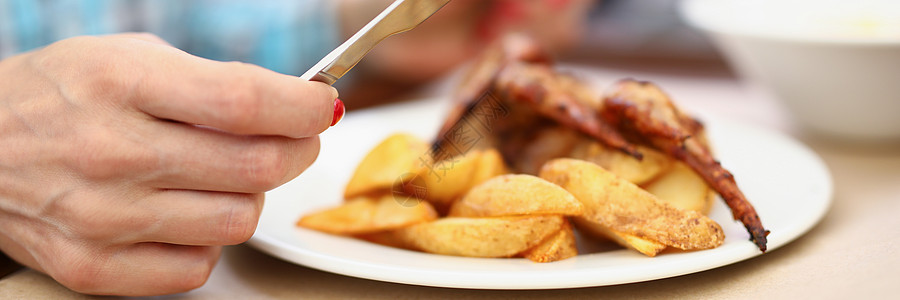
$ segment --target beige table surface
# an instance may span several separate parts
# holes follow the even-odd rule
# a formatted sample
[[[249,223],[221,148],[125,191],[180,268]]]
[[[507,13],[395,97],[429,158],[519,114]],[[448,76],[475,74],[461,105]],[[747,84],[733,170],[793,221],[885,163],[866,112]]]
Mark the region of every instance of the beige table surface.
[[[644,299],[701,298],[774,298],[879,299],[900,297],[900,180],[900,148],[896,145],[863,146],[817,140],[799,132],[788,120],[784,111],[773,98],[755,89],[745,87],[729,76],[685,76],[690,72],[668,73],[651,73],[606,69],[576,70],[600,83],[608,84],[615,78],[629,76],[657,81],[688,110],[703,109],[739,121],[790,134],[806,144],[822,157],[832,173],[835,189],[832,207],[820,224],[792,243],[753,259],[703,272],[654,281],[613,286],[558,290],[520,291],[471,290],[425,287],[381,282],[344,276],[315,270],[276,259],[244,245],[227,247],[205,286],[187,293],[160,297],[176,299],[234,299],[385,298],[389,299],[428,298],[482,299],[505,298],[633,298]],[[88,299],[93,297],[73,293],[46,276],[28,268],[0,279],[0,299],[57,299],[61,298]],[[445,88],[434,88],[435,93],[447,92]]]

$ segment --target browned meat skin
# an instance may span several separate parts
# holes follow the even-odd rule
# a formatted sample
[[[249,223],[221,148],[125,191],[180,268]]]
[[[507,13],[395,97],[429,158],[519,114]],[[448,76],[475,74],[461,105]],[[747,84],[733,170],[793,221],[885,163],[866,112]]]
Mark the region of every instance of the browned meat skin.
[[[448,115],[437,136],[434,147],[436,149],[453,126],[462,121],[467,113],[473,110],[479,99],[489,92],[498,73],[508,62],[529,62],[535,64],[550,64],[551,60],[545,51],[527,37],[516,35],[505,37],[499,44],[489,48],[484,52],[470,71],[463,77],[464,79],[457,90],[454,100],[456,105]]]
[[[449,114],[439,132],[433,146],[433,150],[436,154],[453,134],[447,134],[466,117],[486,94],[492,94],[512,108],[523,104],[542,116],[579,131],[629,155],[641,159],[642,155],[616,131],[597,116],[595,107],[590,106],[593,99],[579,101],[578,96],[581,89],[567,89],[574,84],[570,78],[563,78],[553,71],[547,54],[528,39],[521,36],[514,36],[504,40],[501,45],[486,52],[481,59],[467,75],[456,96],[456,106]],[[497,120],[502,123],[509,120]],[[447,153],[451,155],[460,153]]]
[[[586,103],[578,99],[576,95],[565,89],[561,89],[566,85],[561,83],[561,75],[557,74],[550,66],[529,64],[518,62],[510,62],[499,73],[495,79],[494,90],[509,102],[526,104],[543,116],[553,120],[563,125],[577,130],[610,146],[641,160],[642,155],[611,126],[598,117],[595,110]]]
[[[701,175],[708,184],[720,194],[733,213],[734,219],[741,221],[750,234],[752,239],[761,251],[766,252],[767,235],[769,231],[764,228],[755,210],[737,186],[732,174],[721,166],[712,156],[708,147],[700,140],[693,138],[702,127],[700,123],[679,111],[664,92],[652,83],[629,80],[623,80],[618,83],[613,91],[605,98],[601,114],[603,118],[616,126],[627,135],[648,143],[654,147],[684,162]]]

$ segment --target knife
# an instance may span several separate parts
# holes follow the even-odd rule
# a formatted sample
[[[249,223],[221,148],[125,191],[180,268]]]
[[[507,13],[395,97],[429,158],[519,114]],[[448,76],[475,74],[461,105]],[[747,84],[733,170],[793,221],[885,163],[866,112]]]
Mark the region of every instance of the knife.
[[[345,42],[331,52],[300,77],[307,80],[323,82],[331,85],[340,78],[354,66],[377,44],[386,37],[413,29],[449,2],[451,0],[396,0],[388,7]]]

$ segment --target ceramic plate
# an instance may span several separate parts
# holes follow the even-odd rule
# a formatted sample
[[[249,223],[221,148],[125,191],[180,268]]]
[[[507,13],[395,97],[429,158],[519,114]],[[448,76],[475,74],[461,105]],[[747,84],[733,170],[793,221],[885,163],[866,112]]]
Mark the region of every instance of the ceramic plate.
[[[447,100],[433,99],[390,106],[349,114],[342,123],[321,135],[322,149],[317,162],[298,178],[268,193],[258,228],[248,244],[264,252],[293,263],[344,275],[383,281],[429,286],[488,289],[551,289],[609,285],[645,281],[676,276],[719,267],[761,255],[740,223],[732,220],[730,210],[718,200],[709,215],[724,228],[726,238],[723,245],[711,250],[662,254],[652,258],[623,248],[583,254],[563,261],[541,264],[522,259],[493,259],[444,256],[397,249],[295,227],[294,222],[305,213],[342,203],[342,191],[356,165],[371,148],[389,134],[402,131],[412,133],[430,140],[445,116]],[[832,197],[831,177],[823,162],[808,148],[785,135],[719,119],[703,117],[718,158],[736,177],[739,185],[756,208],[765,226],[770,230],[768,249],[773,251],[807,232],[825,215]]]

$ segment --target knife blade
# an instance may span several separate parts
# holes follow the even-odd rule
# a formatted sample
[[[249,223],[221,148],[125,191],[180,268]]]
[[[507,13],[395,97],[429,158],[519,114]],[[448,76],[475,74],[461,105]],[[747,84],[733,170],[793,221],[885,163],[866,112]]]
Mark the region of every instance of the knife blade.
[[[396,0],[388,7],[350,38],[332,51],[300,77],[307,80],[318,81],[331,85],[344,75],[353,67],[378,43],[389,36],[413,29],[449,2],[451,0]]]

